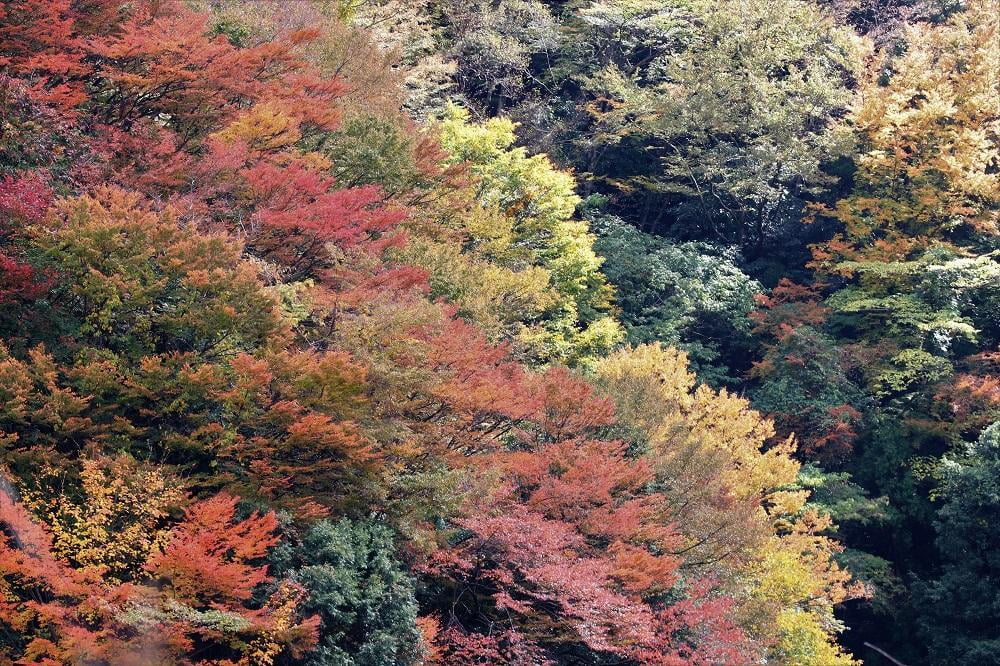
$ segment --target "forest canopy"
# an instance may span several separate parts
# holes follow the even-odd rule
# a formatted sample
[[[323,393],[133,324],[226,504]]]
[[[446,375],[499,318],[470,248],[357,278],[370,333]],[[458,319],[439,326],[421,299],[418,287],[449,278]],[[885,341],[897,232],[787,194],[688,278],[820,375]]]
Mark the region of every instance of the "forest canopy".
[[[1000,5],[997,0],[63,0],[4,0],[0,5],[0,664],[271,666],[521,665],[806,666],[1000,664],[1000,488]]]

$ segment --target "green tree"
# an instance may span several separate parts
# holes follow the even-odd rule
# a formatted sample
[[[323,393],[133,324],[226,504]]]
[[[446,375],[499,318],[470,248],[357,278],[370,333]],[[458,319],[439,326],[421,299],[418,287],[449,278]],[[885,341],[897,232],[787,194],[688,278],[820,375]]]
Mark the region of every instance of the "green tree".
[[[575,209],[580,202],[571,173],[557,169],[545,154],[529,156],[525,148],[515,147],[514,123],[506,119],[493,119],[481,124],[469,122],[469,112],[452,105],[440,125],[442,144],[455,162],[468,162],[476,179],[477,198],[481,206],[495,214],[477,217],[482,225],[468,229],[471,247],[482,246],[482,256],[499,265],[520,270],[535,266],[548,270],[551,286],[560,298],[547,314],[542,329],[531,332],[520,340],[533,360],[545,362],[552,360],[587,364],[622,339],[622,329],[610,314],[612,290],[600,269],[602,261],[593,248],[594,238],[585,221],[575,217]]]
[[[941,491],[943,503],[938,513],[936,545],[942,561],[940,575],[917,587],[920,627],[928,646],[930,663],[946,666],[972,664],[991,664],[1000,662],[1000,539],[996,527],[1000,519],[1000,422],[985,430],[975,444],[969,446],[965,456],[946,459],[941,468],[943,483]]]
[[[739,245],[752,259],[761,256],[765,247],[773,253],[775,245],[801,243],[801,215],[804,204],[837,181],[824,167],[846,153],[850,143],[833,129],[847,111],[861,47],[851,31],[835,25],[821,10],[807,0],[656,2],[645,0],[599,0],[571,13],[565,21],[574,38],[566,41],[547,85],[559,86],[561,99],[545,112],[523,117],[557,118],[536,134],[552,133],[552,149],[592,178],[596,187],[615,196],[619,210],[642,228],[685,238]]]
[[[763,288],[739,269],[733,251],[702,243],[676,243],[642,232],[614,216],[596,216],[591,224],[598,237],[594,247],[604,260],[602,269],[617,292],[621,320],[626,329],[629,342],[636,345],[657,341],[682,349],[688,353],[694,368],[702,380],[717,385],[732,374],[731,365],[742,362],[749,350],[752,322],[748,316],[756,305],[754,297]]]
[[[649,109],[647,127],[662,158],[663,172],[652,176],[656,189],[684,196],[677,209],[680,224],[697,226],[706,237],[738,243],[756,257],[771,238],[796,234],[804,200],[821,192],[833,179],[822,169],[824,163],[842,155],[846,146],[830,128],[834,119],[845,111],[851,95],[848,90],[857,55],[850,33],[833,25],[813,4],[796,0],[752,0],[748,2],[694,3],[697,27],[681,52],[664,63],[665,77],[640,104]]]
[[[321,621],[319,646],[305,662],[315,666],[379,666],[385,664],[416,664],[421,656],[420,633],[416,626],[417,608],[414,592],[414,583],[397,559],[393,533],[386,525],[374,521],[356,522],[342,519],[336,522],[324,520],[311,527],[296,546],[280,545],[272,557],[275,571],[290,578],[305,588],[310,595],[301,608],[307,614],[318,614]]]

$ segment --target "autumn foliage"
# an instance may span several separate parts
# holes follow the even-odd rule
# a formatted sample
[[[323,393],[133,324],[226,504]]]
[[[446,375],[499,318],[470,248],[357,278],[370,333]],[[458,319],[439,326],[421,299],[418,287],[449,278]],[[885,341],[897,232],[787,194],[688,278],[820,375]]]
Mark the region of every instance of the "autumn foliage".
[[[402,133],[398,173],[348,180],[344,128],[351,85],[329,67],[334,20],[291,26],[262,10],[260,33],[246,35],[183,2],[7,2],[0,10],[4,132],[0,171],[0,662],[24,664],[324,664],[353,649],[360,663],[506,663],[753,664],[787,653],[819,654],[810,664],[853,664],[835,644],[834,605],[864,593],[837,562],[828,519],[811,507],[797,481],[796,442],[736,394],[697,383],[683,354],[656,344],[607,352],[622,339],[591,235],[577,218],[573,176],[517,147],[506,125],[477,126],[456,110],[444,131],[418,130],[395,110],[385,120]],[[815,289],[784,283],[764,303],[757,324],[776,340],[757,371],[809,362],[780,347],[827,316]],[[848,450],[855,414],[838,403],[807,441],[818,450]],[[398,581],[382,595],[350,554],[361,551]],[[995,403],[991,380],[969,373],[952,393]],[[479,303],[467,285],[478,270],[492,276],[497,302]],[[365,615],[376,593],[400,602],[385,618]],[[326,535],[319,554],[308,551],[315,534]],[[389,545],[370,553],[372,533]]]

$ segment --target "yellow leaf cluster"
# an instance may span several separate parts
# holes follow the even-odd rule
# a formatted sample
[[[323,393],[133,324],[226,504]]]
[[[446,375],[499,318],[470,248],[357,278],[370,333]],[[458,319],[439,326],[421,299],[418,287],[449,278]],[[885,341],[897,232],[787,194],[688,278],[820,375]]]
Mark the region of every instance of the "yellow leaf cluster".
[[[263,103],[250,108],[222,130],[212,135],[217,140],[229,144],[239,141],[244,142],[251,150],[262,151],[274,151],[293,145],[301,138],[298,121],[284,113],[277,104]]]
[[[687,540],[686,555],[694,561],[713,566],[726,559],[733,571],[733,593],[745,598],[742,621],[765,643],[773,641],[777,662],[815,666],[846,666],[855,662],[841,653],[833,638],[838,628],[832,612],[833,605],[863,592],[832,559],[840,546],[822,533],[831,526],[829,518],[804,508],[809,493],[796,487],[799,463],[791,457],[795,447],[793,438],[775,441],[773,423],[751,408],[745,398],[697,384],[683,352],[657,345],[645,345],[616,353],[600,362],[595,370],[598,382],[617,405],[619,417],[648,440],[645,455],[656,473],[656,480],[669,505],[664,516],[681,527]],[[744,560],[734,561],[740,552]]]
[[[800,465],[789,456],[795,449],[791,438],[774,446],[764,447],[775,434],[773,423],[751,408],[748,401],[724,390],[717,392],[705,385],[696,386],[695,376],[687,369],[687,357],[684,352],[656,345],[644,345],[618,352],[599,363],[597,373],[599,380],[615,400],[621,417],[642,430],[649,439],[649,456],[666,477],[675,477],[693,446],[712,458],[722,456],[728,459],[720,468],[720,481],[739,499],[763,498],[794,482]],[[793,496],[782,496],[782,501],[788,509]]]
[[[78,567],[98,569],[105,572],[105,577],[118,581],[126,580],[143,566],[150,552],[162,544],[166,536],[166,523],[171,508],[180,504],[186,496],[181,488],[156,468],[146,468],[123,456],[117,458],[83,460],[81,474],[81,496],[60,495],[51,509],[48,522],[52,527],[54,553]]]

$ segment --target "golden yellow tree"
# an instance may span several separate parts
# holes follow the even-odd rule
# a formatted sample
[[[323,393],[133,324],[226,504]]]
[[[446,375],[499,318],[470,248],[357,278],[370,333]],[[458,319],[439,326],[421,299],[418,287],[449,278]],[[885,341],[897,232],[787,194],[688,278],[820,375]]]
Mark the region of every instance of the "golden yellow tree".
[[[599,363],[596,372],[599,384],[616,403],[621,420],[637,430],[637,438],[645,442],[644,456],[655,470],[657,487],[668,498],[663,517],[677,524],[687,540],[683,548],[688,567],[728,577],[734,593],[746,599],[741,622],[763,642],[771,644],[773,656],[785,663],[815,666],[836,666],[854,663],[834,642],[839,625],[833,616],[833,605],[863,592],[832,559],[840,546],[823,534],[831,522],[807,506],[808,493],[795,485],[800,464],[791,457],[795,447],[792,437],[775,442],[773,423],[751,408],[743,398],[696,383],[683,352],[652,344],[617,352]]]

